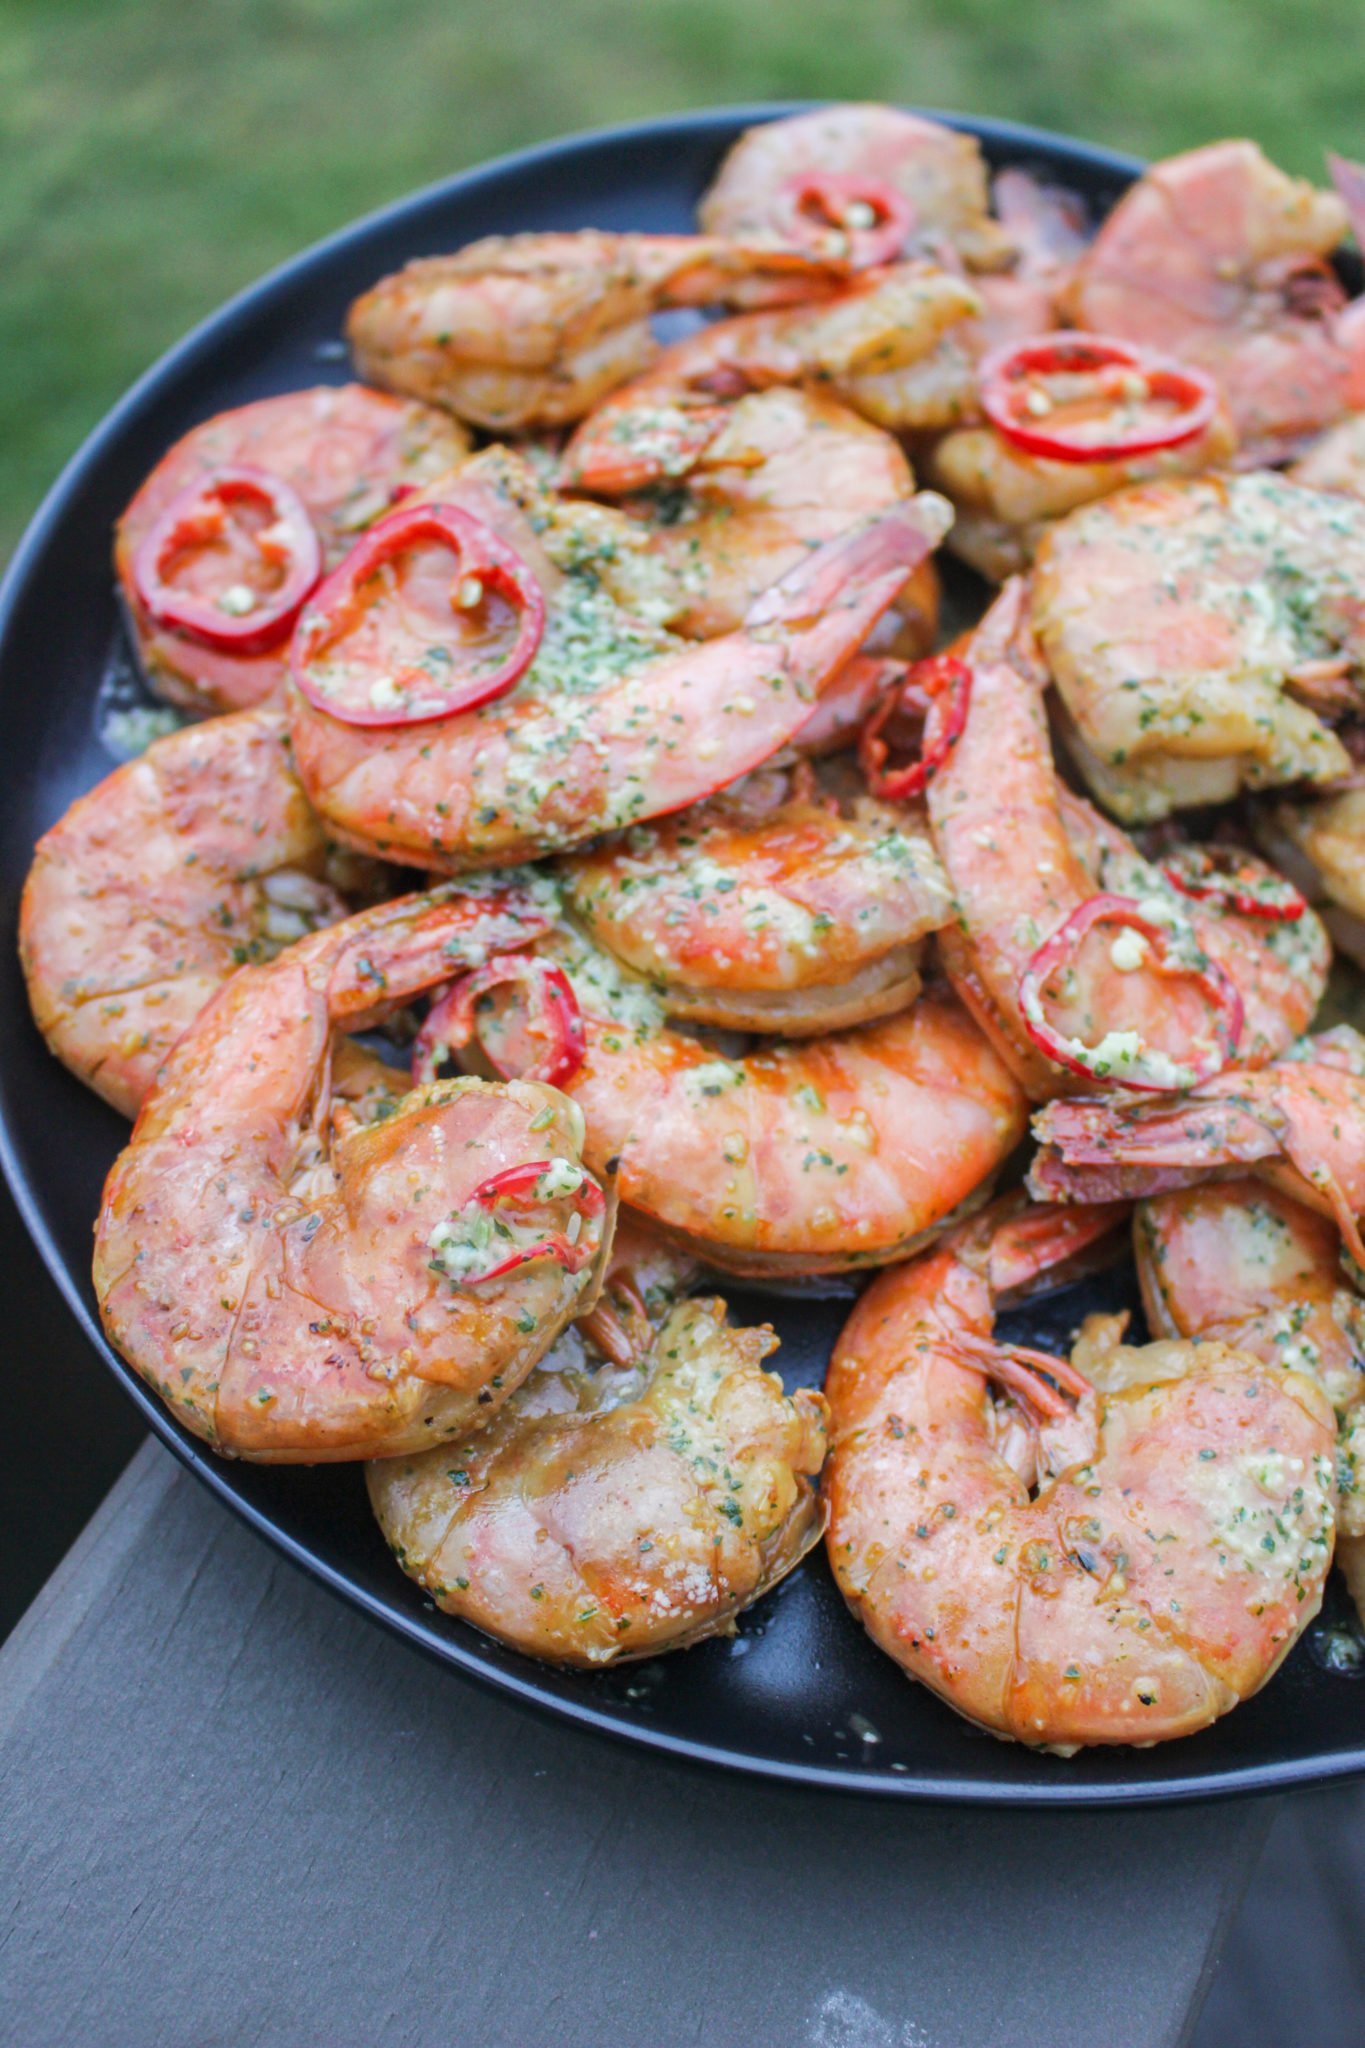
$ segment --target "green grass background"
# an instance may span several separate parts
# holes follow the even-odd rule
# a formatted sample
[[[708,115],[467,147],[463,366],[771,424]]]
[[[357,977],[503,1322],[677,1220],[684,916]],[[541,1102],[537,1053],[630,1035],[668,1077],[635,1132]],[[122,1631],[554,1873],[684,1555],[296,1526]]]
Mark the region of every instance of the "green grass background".
[[[1365,40],[1360,0],[1014,0],[0,0],[0,552],[10,547],[60,464],[118,393],[168,344],[229,293],[309,241],[412,187],[523,143],[618,119],[738,99],[869,96],[1006,115],[1152,155],[1227,133],[1251,133],[1289,168],[1318,174],[1324,144],[1365,156]]]

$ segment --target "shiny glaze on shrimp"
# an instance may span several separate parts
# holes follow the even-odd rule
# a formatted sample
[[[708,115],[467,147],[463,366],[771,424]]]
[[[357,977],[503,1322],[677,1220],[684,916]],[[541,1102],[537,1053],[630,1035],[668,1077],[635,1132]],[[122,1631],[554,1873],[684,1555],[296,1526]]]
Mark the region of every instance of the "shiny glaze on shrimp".
[[[1365,1039],[1348,1026],[1304,1038],[1288,1055],[1255,1072],[1228,1070],[1184,1095],[1150,1098],[1143,1102],[1082,1100],[1050,1103],[1033,1121],[1040,1148],[1028,1175],[1030,1188],[1039,1199],[1083,1202],[1155,1194],[1250,1172],[1334,1221],[1357,1262],[1365,1266],[1358,1219],[1365,1215]]]
[[[414,865],[451,872],[501,864],[567,848],[593,835],[682,808],[751,769],[800,731],[825,686],[859,647],[942,533],[947,507],[931,496],[896,505],[810,554],[790,575],[758,597],[739,632],[699,645],[679,642],[622,612],[592,575],[565,576],[541,546],[534,526],[548,495],[525,462],[497,448],[473,459],[442,492],[442,500],[475,514],[518,550],[544,591],[548,622],[538,655],[511,693],[474,711],[394,729],[347,726],[291,691],[291,733],[299,773],[312,802],[342,842]],[[449,571],[437,579],[434,601],[449,615]],[[415,604],[411,577],[394,598],[395,607]],[[441,621],[421,610],[423,630],[438,634]]]
[[[445,1609],[522,1651],[550,1662],[595,1667],[678,1648],[734,1629],[734,1617],[784,1577],[819,1539],[824,1519],[815,1485],[826,1447],[823,1398],[802,1388],[789,1397],[762,1362],[778,1345],[770,1328],[733,1328],[722,1301],[704,1298],[672,1310],[643,1359],[622,1369],[591,1367],[563,1341],[481,1433],[460,1445],[370,1465],[367,1475],[371,1503],[402,1567]]]
[[[1298,780],[1327,781],[1347,771],[1349,756],[1323,716],[1358,697],[1365,632],[1365,509],[1348,499],[1313,491],[1260,471],[1224,479],[1166,481],[1137,487],[1073,513],[1050,529],[1039,550],[1032,600],[1032,622],[1069,718],[1069,746],[1098,799],[1127,823],[1156,820],[1183,806],[1228,800],[1239,791]]]
[[[38,842],[20,905],[20,952],[34,1018],[56,1056],[124,1115],[135,1114],[167,1052],[219,986],[244,962],[264,960],[297,939],[346,915],[347,896],[373,885],[365,862],[335,857],[295,775],[282,712],[257,708],[166,735],[82,796]]]
[[[1226,411],[1220,410],[1204,433],[1174,449],[1114,462],[1065,462],[1026,453],[989,424],[964,426],[941,437],[922,462],[925,478],[950,499],[958,513],[948,541],[953,551],[990,580],[998,582],[1030,566],[1044,535],[1057,520],[1079,507],[1138,484],[1158,479],[1195,476],[1225,466],[1236,451],[1236,438]]]
[[[643,985],[625,983],[607,959],[573,940],[542,941],[568,969],[584,1013],[587,1058],[565,1087],[586,1118],[585,1161],[599,1174],[615,1162],[621,1200],[722,1270],[760,1277],[838,1271],[906,1256],[965,1204],[980,1199],[1022,1134],[1025,1101],[1012,1078],[961,1007],[943,991],[927,990],[913,1006],[883,1021],[727,1058],[692,1037],[667,1029]]]
[[[993,1339],[995,1295],[1017,1270],[1040,1270],[1114,1218],[1067,1211],[1054,1222],[1005,1210],[982,1217],[926,1256],[879,1277],[861,1298],[837,1345],[827,1384],[833,1440],[823,1488],[830,1506],[829,1555],[842,1593],[879,1646],[962,1715],[1000,1735],[1068,1754],[1084,1744],[1156,1742],[1199,1730],[1265,1684],[1319,1607],[1333,1544],[1335,1430],[1330,1405],[1314,1381],[1221,1343],[1169,1343],[1109,1352],[1090,1383],[1072,1362],[1019,1352]],[[1020,1415],[1032,1421],[1031,1456],[1017,1450]],[[1003,1413],[990,1394],[992,1383],[1013,1397]],[[1026,1229],[1022,1260],[1011,1233]]]
[[[569,905],[580,924],[627,968],[648,978],[670,1016],[737,1029],[803,1035],[863,1022],[905,1007],[920,989],[919,940],[951,918],[950,894],[923,824],[899,808],[856,797],[842,807],[803,767],[794,773],[766,769],[708,803],[570,857],[561,867]]]
[[[538,1255],[485,1282],[460,1276],[489,1262],[479,1248],[491,1227],[484,1185],[513,1167],[548,1162],[542,1181],[519,1201],[524,1230],[499,1207],[500,1243],[515,1249],[567,1228],[581,1171],[582,1116],[554,1090],[527,1083],[438,1082],[412,1091],[375,1122],[330,1109],[333,1037],[519,939],[529,906],[513,892],[440,892],[384,905],[303,940],[271,963],[241,968],[172,1050],[106,1185],[96,1230],[94,1280],[110,1340],[188,1428],[225,1453],[263,1461],[310,1462],[401,1454],[466,1431],[518,1385],[579,1305],[593,1268]]]
[[[821,296],[847,275],[847,266],[768,238],[747,241],[725,237],[612,233],[591,230],[487,237],[451,255],[417,260],[375,285],[351,306],[346,327],[359,372],[368,381],[445,407],[477,425],[500,433],[558,427],[580,419],[616,385],[644,370],[655,351],[649,316],[668,307],[718,305],[759,307]]]
[[[1139,1204],[1134,1217],[1134,1244],[1147,1321],[1155,1335],[1200,1340],[1217,1338],[1269,1364],[1307,1375],[1321,1387],[1337,1416],[1337,1562],[1342,1568],[1359,1610],[1365,1593],[1365,1304],[1343,1274],[1339,1236],[1334,1223],[1265,1184],[1248,1179],[1212,1184],[1155,1197]]]
[[[287,645],[249,656],[202,645],[187,635],[157,626],[142,607],[132,569],[139,545],[176,496],[220,466],[246,465],[282,479],[299,495],[318,532],[326,567],[336,564],[366,526],[404,494],[419,490],[460,463],[470,448],[464,429],[440,411],[352,384],[306,390],[268,398],[216,415],[185,434],[158,463],[125,510],[116,528],[115,567],[146,675],[157,694],[199,712],[228,712],[279,697],[287,674]]]
[[[1045,678],[1027,638],[1023,586],[1010,585],[966,648],[972,688],[965,728],[927,790],[933,837],[957,904],[958,920],[939,935],[940,954],[957,991],[1035,1099],[1075,1089],[1079,1082],[1045,1055],[1029,1034],[1020,999],[1020,981],[1039,947],[1097,892],[1127,896],[1198,958],[1212,956],[1230,977],[1247,1010],[1238,1058],[1262,1061],[1283,1050],[1308,1025],[1325,981],[1329,949],[1311,912],[1292,929],[1241,916],[1207,914],[1175,892],[1122,834],[1064,791],[1055,774],[1043,697]],[[1208,1052],[1209,1003],[1194,981],[1160,973],[1147,948],[1120,946],[1112,930],[1099,924],[1082,941],[1068,973],[1047,983],[1047,1015],[1061,1033],[1097,1052],[1086,1086],[1118,1086],[1149,1049],[1187,1067]]]
[[[928,264],[903,264],[875,271],[820,303],[718,322],[664,350],[646,374],[622,385],[603,401],[577,431],[565,453],[560,479],[571,487],[612,496],[687,474],[730,423],[733,400],[780,385],[817,384],[887,428],[901,425],[887,397],[890,377],[928,354],[946,330],[981,309],[979,296],[964,279]]]
[[[811,249],[828,256],[857,256],[846,235],[802,206],[793,189],[812,171],[893,188],[907,203],[906,236],[899,253],[953,254],[972,269],[992,270],[1007,264],[1014,250],[1009,234],[990,216],[986,165],[977,138],[890,106],[874,103],[843,103],[768,122],[745,131],[728,153],[699,206],[699,221],[709,233],[746,237],[765,234],[804,236]]]
[[[721,428],[692,459],[677,459],[654,489],[632,490],[622,502],[629,519],[629,574],[653,578],[649,594],[662,621],[690,637],[708,638],[738,629],[757,594],[794,568],[810,549],[913,494],[914,479],[899,442],[819,390],[776,388],[742,396],[724,407]],[[938,579],[928,559],[912,575],[878,633],[878,641],[911,658],[933,644],[938,608]],[[633,470],[649,469],[648,459],[637,457],[642,440],[632,436],[624,444]],[[572,443],[562,473],[571,485],[578,472]],[[595,481],[582,487],[613,495],[594,466]]]
[[[1347,299],[1327,260],[1345,235],[1348,214],[1339,197],[1279,171],[1251,141],[1231,139],[1187,152],[1153,166],[1116,204],[1078,265],[1069,300],[1073,324],[1155,348],[1210,372],[1220,385],[1248,459],[1279,461],[1345,410],[1352,356],[1338,324]]]

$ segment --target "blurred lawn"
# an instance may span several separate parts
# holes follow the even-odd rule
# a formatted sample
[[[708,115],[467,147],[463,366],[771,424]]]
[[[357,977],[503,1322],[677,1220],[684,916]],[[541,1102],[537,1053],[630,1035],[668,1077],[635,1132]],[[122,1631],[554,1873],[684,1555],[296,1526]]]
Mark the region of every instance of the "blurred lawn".
[[[244,282],[350,217],[485,156],[576,128],[706,103],[781,97],[877,97],[1007,115],[1153,155],[1226,133],[1251,133],[1290,169],[1319,172],[1323,144],[1365,156],[1358,0],[1113,0],[1067,9],[1039,0],[0,0],[0,551],[9,548],[59,465],[125,385],[188,326]]]

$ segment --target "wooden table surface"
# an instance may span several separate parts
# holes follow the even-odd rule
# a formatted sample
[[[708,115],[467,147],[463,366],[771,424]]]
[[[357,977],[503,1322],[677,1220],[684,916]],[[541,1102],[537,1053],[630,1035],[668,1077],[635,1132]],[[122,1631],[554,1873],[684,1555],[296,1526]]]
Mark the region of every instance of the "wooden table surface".
[[[649,1758],[511,1707],[402,1647],[325,1594],[236,1523],[158,1445],[147,1443],[0,1655],[0,2030],[24,2048],[351,2044],[377,2048],[676,2048],[812,2044],[812,2048],[1158,2048],[1188,2039],[1214,1958],[1271,1818],[1265,1803],[1082,1814],[995,1814],[804,1793]]]

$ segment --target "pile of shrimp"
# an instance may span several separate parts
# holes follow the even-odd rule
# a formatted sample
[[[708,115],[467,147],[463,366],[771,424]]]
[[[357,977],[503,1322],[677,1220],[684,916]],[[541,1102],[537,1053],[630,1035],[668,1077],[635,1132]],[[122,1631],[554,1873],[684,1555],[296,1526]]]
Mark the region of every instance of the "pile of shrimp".
[[[36,1025],[69,1071],[132,1122],[96,1219],[94,1282],[108,1336],[184,1427],[229,1459],[363,1463],[377,1524],[402,1569],[451,1615],[536,1659],[595,1668],[720,1636],[822,1543],[851,1614],[907,1675],[980,1728],[1055,1754],[1197,1733],[1267,1683],[1321,1608],[1333,1561],[1365,1604],[1365,1039],[1340,1020],[1365,948],[1365,320],[1333,259],[1365,221],[1365,170],[1332,158],[1330,189],[1287,176],[1246,140],[1201,147],[1147,170],[1103,217],[955,131],[889,107],[849,104],[773,121],[740,136],[700,201],[696,233],[529,232],[421,257],[356,300],[345,324],[359,382],[275,396],[201,423],[164,455],[117,523],[114,570],[147,686],[188,718],[77,799],[40,840],[21,904],[20,949]],[[726,1278],[855,1296],[823,1389],[783,1384],[773,1330],[731,1318]],[[1146,1317],[1090,1315],[1063,1358],[1003,1341],[998,1310],[1132,1260]],[[664,345],[655,317],[678,308],[696,324]]]

